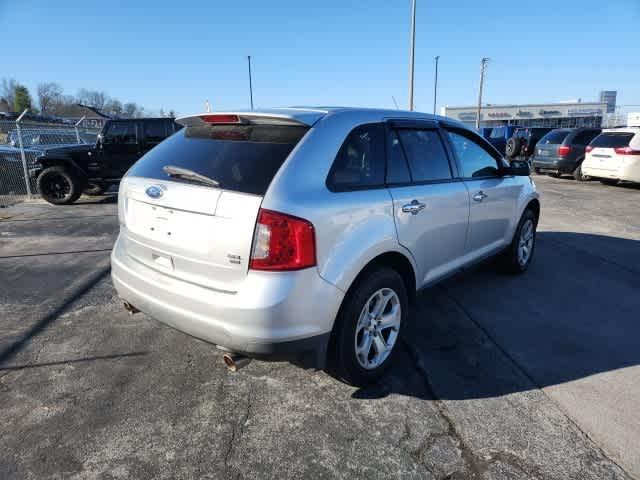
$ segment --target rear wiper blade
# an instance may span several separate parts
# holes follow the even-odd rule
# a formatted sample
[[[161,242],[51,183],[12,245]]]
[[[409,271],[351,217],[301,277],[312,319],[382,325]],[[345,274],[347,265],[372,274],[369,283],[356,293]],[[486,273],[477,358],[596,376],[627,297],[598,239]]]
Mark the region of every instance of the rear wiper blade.
[[[187,179],[205,184],[211,186],[217,187],[221,184],[219,182],[204,175],[198,173],[191,170],[179,167],[168,165],[163,167],[164,172],[166,172],[169,176]]]

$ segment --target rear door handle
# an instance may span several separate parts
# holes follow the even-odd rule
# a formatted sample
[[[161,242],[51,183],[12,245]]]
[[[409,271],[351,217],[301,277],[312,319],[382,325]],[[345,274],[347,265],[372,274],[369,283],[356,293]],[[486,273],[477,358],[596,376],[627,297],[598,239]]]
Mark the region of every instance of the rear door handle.
[[[405,213],[412,213],[410,214],[415,215],[417,214],[421,211],[426,208],[426,205],[414,199],[411,203],[407,204],[402,207],[402,211]]]
[[[489,196],[482,191],[479,192],[473,196],[473,200],[477,202],[482,202],[487,196]]]

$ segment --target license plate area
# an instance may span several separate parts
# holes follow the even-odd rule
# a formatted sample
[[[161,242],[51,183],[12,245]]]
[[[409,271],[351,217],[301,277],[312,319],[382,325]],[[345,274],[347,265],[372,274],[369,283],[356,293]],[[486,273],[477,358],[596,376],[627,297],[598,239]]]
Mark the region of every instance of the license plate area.
[[[130,204],[127,221],[127,226],[132,232],[141,237],[148,239],[157,244],[172,246],[182,246],[186,248],[185,239],[190,247],[192,243],[197,243],[197,236],[187,234],[188,239],[182,238],[185,237],[184,230],[184,224],[198,224],[197,218],[184,218],[188,216],[195,217],[199,217],[199,215],[191,215],[186,212],[156,205],[153,205],[133,200]]]

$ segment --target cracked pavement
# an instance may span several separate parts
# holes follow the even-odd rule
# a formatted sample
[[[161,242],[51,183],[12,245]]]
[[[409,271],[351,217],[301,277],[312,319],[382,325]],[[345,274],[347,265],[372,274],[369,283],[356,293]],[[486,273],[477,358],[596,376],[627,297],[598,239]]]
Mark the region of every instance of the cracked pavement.
[[[396,366],[382,383],[362,390],[347,386],[320,371],[306,370],[287,363],[253,362],[236,374],[226,372],[219,352],[207,344],[160,325],[142,314],[129,317],[118,301],[109,281],[109,250],[117,233],[116,205],[110,197],[63,208],[32,202],[1,210],[0,229],[0,478],[94,479],[137,478],[251,478],[596,479],[640,478],[640,349],[636,348],[640,339],[640,214],[637,209],[640,190],[535,176],[544,203],[536,254],[531,270],[521,278],[495,274],[490,264],[479,265],[419,294]]]

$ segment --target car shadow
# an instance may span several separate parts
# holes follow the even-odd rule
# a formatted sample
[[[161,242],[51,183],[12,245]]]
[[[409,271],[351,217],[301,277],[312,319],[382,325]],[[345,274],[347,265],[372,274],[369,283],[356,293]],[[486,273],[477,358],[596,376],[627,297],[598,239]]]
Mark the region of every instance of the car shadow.
[[[640,364],[640,241],[615,237],[567,232],[539,232],[534,261],[525,275],[511,276],[497,273],[492,262],[486,262],[456,275],[439,284],[420,293],[412,309],[398,360],[388,375],[379,384],[357,390],[353,396],[357,398],[374,398],[391,394],[409,395],[421,398],[466,399],[495,397],[563,383]],[[415,382],[416,372],[423,381]]]
[[[108,193],[98,196],[91,196],[83,195],[75,202],[71,205],[84,205],[97,204],[95,205],[104,204],[110,204],[117,203],[118,195],[117,193]]]

